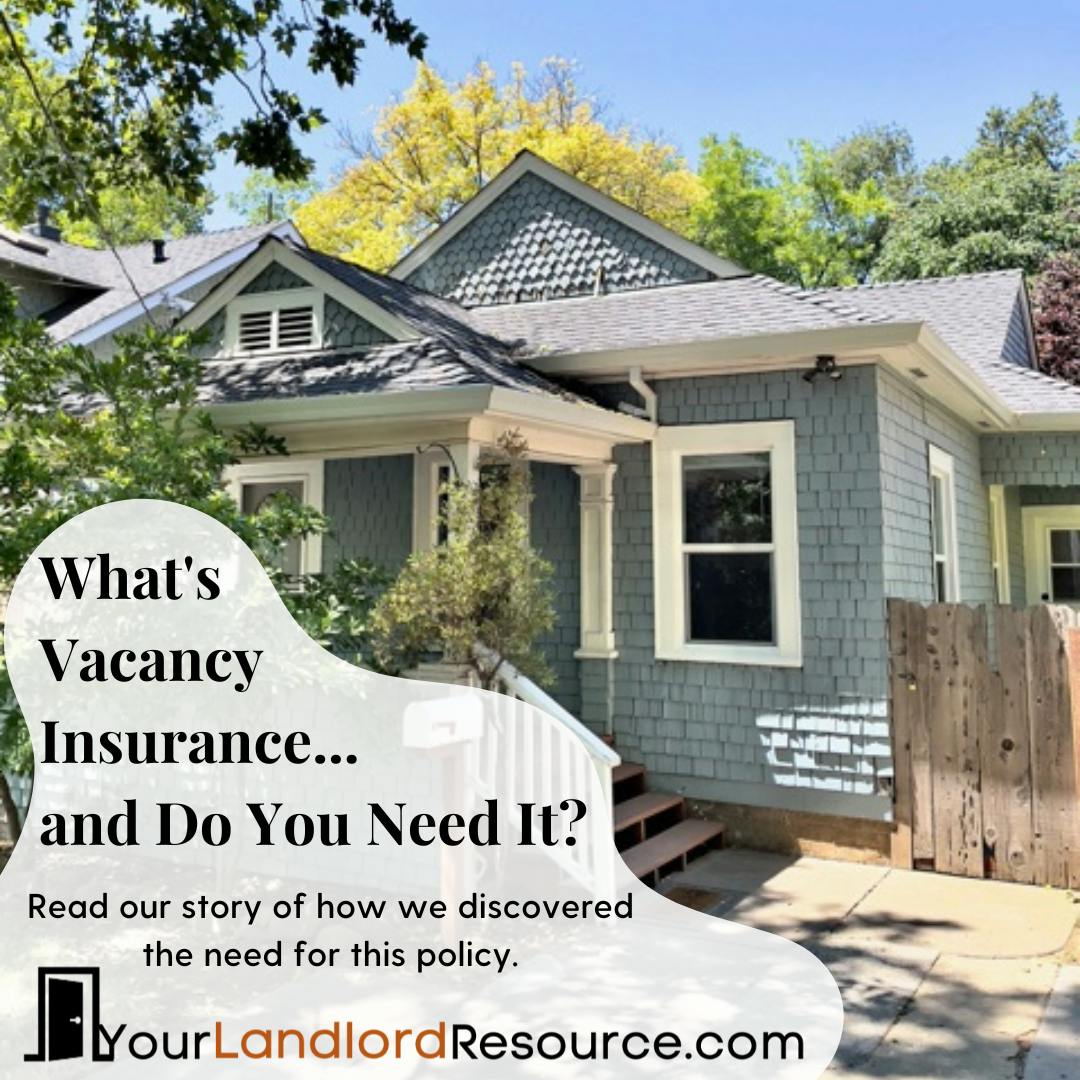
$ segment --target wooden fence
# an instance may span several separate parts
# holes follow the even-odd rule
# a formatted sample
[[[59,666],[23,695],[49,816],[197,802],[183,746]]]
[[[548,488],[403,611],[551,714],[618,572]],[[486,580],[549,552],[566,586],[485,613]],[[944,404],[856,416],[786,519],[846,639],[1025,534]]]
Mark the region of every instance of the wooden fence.
[[[988,608],[947,604],[922,605],[890,599],[888,609],[893,746],[895,771],[893,864],[973,877],[1070,887],[1080,886],[1080,785],[1077,778],[1080,719],[1080,632],[1076,612],[1068,608],[1041,606],[1024,611],[1005,607],[992,608],[993,634],[988,634]]]

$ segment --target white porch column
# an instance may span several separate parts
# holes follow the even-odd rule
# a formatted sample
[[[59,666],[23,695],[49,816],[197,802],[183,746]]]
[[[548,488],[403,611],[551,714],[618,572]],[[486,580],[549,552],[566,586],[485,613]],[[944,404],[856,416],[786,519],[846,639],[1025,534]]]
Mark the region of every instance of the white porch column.
[[[616,657],[613,626],[613,479],[617,466],[609,461],[577,466],[574,470],[580,478],[580,569],[581,609],[580,646],[575,655],[582,659],[612,659]]]

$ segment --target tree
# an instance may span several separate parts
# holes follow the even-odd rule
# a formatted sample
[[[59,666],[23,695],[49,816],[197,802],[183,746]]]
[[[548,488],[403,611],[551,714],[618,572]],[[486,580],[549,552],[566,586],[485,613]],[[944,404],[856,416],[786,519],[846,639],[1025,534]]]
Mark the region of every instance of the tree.
[[[311,199],[318,191],[318,184],[312,179],[298,181],[278,180],[264,169],[249,174],[239,192],[230,192],[226,197],[227,206],[250,224],[261,224],[284,218],[293,219],[302,205]]]
[[[1080,384],[1080,257],[1076,254],[1062,254],[1052,258],[1043,266],[1033,292],[1033,314],[1037,349],[1041,368],[1048,374]]]
[[[694,210],[697,240],[748,269],[806,288],[850,284],[864,279],[875,257],[884,222],[891,212],[892,202],[874,176],[846,178],[834,153],[804,140],[794,144],[794,163],[778,165],[760,152],[746,147],[735,135],[722,142],[713,135],[704,141],[700,172],[706,193]],[[854,168],[849,156],[847,166],[849,177]]]
[[[221,432],[196,404],[201,364],[186,334],[156,330],[118,339],[115,355],[102,358],[87,348],[55,344],[40,323],[17,318],[14,294],[0,286],[0,519],[0,590],[5,596],[26,559],[46,536],[71,517],[91,507],[127,498],[162,498],[195,507],[227,525],[257,553],[296,619],[320,642],[353,658],[359,651],[368,612],[386,577],[368,565],[353,560],[321,579],[304,581],[299,591],[280,568],[280,554],[290,539],[326,530],[326,518],[282,493],[253,515],[244,515],[221,483],[222,471],[241,454],[284,453],[284,444],[255,427],[232,433]],[[0,664],[0,806],[12,810],[4,772],[29,773],[33,763],[27,731]]]
[[[157,183],[138,190],[108,188],[101,192],[95,218],[75,217],[65,208],[61,208],[54,216],[66,242],[94,247],[137,244],[158,238],[177,237],[202,232],[211,201],[209,195],[192,204],[170,193],[164,184]]]
[[[945,164],[926,170],[918,196],[900,213],[890,229],[873,270],[875,280],[896,280],[1015,268],[1034,274],[1053,253],[1077,248],[1080,238],[1080,219],[1077,215],[1080,176],[1072,169],[1059,172],[1040,164],[1010,165],[987,169],[985,162],[979,167]]]
[[[926,167],[910,198],[899,210],[871,273],[876,280],[895,280],[1014,268],[1033,274],[1055,253],[1075,249],[1080,241],[1080,168],[1069,152],[1067,125],[1057,96],[1034,95],[1027,104],[1017,109],[993,108],[987,111],[972,149],[959,161],[944,160]]]
[[[440,518],[448,539],[428,551],[411,555],[394,584],[378,600],[372,616],[375,654],[383,665],[398,670],[409,667],[436,649],[449,661],[471,668],[482,688],[492,689],[503,664],[508,661],[539,682],[550,682],[550,671],[535,641],[554,625],[555,615],[550,588],[552,568],[529,544],[528,528],[522,509],[532,498],[525,443],[515,433],[502,438],[503,464],[488,469],[477,484],[455,480],[444,488]]]
[[[278,73],[293,57],[340,88],[354,85],[369,31],[421,58],[427,39],[409,19],[398,17],[392,0],[306,0],[292,5],[279,0],[232,0],[212,5],[190,0],[163,0],[151,10],[129,0],[101,0],[85,5],[62,0],[6,0],[0,10],[0,70],[19,70],[38,106],[11,140],[3,179],[9,217],[24,221],[40,199],[60,198],[77,216],[92,215],[101,187],[137,188],[158,179],[193,203],[206,194],[204,180],[211,166],[211,150],[232,153],[238,164],[270,170],[277,178],[298,180],[310,175],[312,163],[299,146],[299,137],[325,122],[321,110],[278,82]],[[212,136],[222,85],[242,87],[248,105],[236,122],[220,126]],[[60,83],[56,94],[39,85],[45,70]]]
[[[389,266],[434,227],[442,223],[525,148],[632,207],[675,229],[686,230],[691,207],[701,193],[700,183],[672,147],[657,139],[640,137],[631,127],[607,125],[596,99],[579,91],[573,65],[563,60],[547,60],[538,79],[530,79],[521,64],[514,65],[509,81],[501,85],[492,67],[480,63],[464,79],[451,83],[425,64],[419,66],[415,80],[403,97],[381,110],[370,139],[347,138],[356,159],[333,188],[316,197],[297,213],[297,224],[311,245],[380,270]]]

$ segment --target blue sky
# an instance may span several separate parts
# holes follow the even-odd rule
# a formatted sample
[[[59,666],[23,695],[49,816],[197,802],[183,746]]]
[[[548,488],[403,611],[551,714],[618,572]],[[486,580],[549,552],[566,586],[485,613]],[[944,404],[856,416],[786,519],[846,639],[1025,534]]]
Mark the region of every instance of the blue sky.
[[[430,36],[428,58],[445,76],[458,77],[481,58],[505,73],[514,59],[534,68],[545,56],[560,55],[579,62],[583,84],[608,103],[613,117],[666,136],[694,161],[702,134],[735,132],[774,156],[784,156],[790,139],[802,136],[828,143],[866,123],[896,122],[911,130],[922,159],[962,152],[988,105],[1019,105],[1035,90],[1060,93],[1070,119],[1080,116],[1080,5],[1073,0],[1042,0],[1026,3],[966,0],[859,2],[765,3],[760,0],[614,3],[609,0],[451,0],[396,0],[399,13],[411,16]],[[344,93],[293,65],[287,81],[323,106],[333,123],[361,131],[370,126],[378,106],[410,84],[414,65],[404,54],[372,39],[358,86]],[[348,159],[329,127],[307,140],[306,149],[318,162],[320,180],[329,179]],[[242,183],[243,172],[222,162],[212,181],[220,198],[208,225],[221,228],[236,223],[222,196]],[[226,116],[236,106],[226,99]]]

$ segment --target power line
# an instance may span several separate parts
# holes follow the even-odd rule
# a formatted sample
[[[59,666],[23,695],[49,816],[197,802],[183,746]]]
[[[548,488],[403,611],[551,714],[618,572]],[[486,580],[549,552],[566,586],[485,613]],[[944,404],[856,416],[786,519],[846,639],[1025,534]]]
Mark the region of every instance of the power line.
[[[152,311],[129,271],[113,240],[109,230],[99,213],[94,200],[90,198],[81,173],[81,167],[71,154],[36,80],[34,73],[22,50],[14,31],[3,10],[0,7],[0,23],[7,38],[16,61],[26,77],[33,95],[51,131],[65,162],[68,166],[79,194],[108,248],[116,260],[129,287],[135,295],[149,322],[156,327]]]

